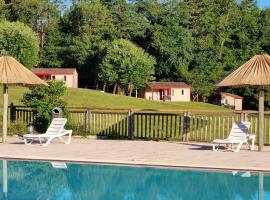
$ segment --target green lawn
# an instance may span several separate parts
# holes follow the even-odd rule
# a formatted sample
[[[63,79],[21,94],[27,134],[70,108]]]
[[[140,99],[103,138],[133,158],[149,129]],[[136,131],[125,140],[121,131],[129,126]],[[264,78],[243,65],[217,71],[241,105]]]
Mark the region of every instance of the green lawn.
[[[193,102],[179,102],[175,103],[163,102],[158,102],[142,99],[117,95],[109,94],[87,89],[68,89],[64,97],[68,104],[68,106],[77,107],[105,108],[118,109],[127,109],[150,110],[178,110],[183,109],[206,110],[225,110],[222,107],[200,102],[199,103]],[[20,98],[23,96],[21,95],[29,89],[21,87],[9,87],[9,103],[12,102],[17,105],[20,104]],[[0,93],[0,102],[2,105],[2,93]]]

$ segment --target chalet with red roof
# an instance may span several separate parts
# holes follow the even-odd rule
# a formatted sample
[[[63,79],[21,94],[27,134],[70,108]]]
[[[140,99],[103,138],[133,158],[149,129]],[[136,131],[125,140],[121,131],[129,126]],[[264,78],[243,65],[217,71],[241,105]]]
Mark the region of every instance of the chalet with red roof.
[[[244,98],[238,95],[233,94],[224,92],[221,92],[209,98],[209,102],[214,104],[221,105],[225,107],[231,108],[235,110],[242,110],[243,99]]]
[[[191,86],[183,82],[152,82],[154,83],[149,83],[146,85],[144,97],[149,100],[166,101],[179,102],[183,101],[187,102],[191,100]]]
[[[76,69],[74,68],[33,68],[32,71],[33,73],[42,79],[46,81],[55,80],[60,80],[64,81],[66,86],[69,87],[74,88],[78,88],[78,74]]]

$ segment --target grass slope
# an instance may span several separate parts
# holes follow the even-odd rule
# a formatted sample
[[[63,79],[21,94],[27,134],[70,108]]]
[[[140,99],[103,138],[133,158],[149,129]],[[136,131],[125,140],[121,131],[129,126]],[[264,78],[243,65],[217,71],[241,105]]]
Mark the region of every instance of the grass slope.
[[[198,102],[200,103],[194,102],[176,102],[172,103],[168,102],[157,102],[144,99],[138,99],[138,98],[122,96],[99,92],[94,90],[84,89],[73,89],[69,88],[65,94],[64,99],[68,104],[68,106],[77,107],[105,108],[118,109],[127,109],[150,110],[178,110],[183,109],[206,110],[224,110],[224,108],[210,104],[204,103]],[[9,103],[12,102],[15,104],[21,104],[20,99],[24,93],[29,90],[27,88],[19,87],[9,87]],[[0,102],[2,105],[2,92],[0,95]]]
[[[77,105],[84,106],[88,106],[98,108],[111,108],[134,109],[149,109],[158,110],[167,109],[171,110],[176,109],[223,109],[219,106],[211,105],[211,104],[191,102],[176,102],[172,103],[166,102],[167,103],[161,102],[151,101],[149,100],[138,98],[122,96],[118,95],[114,95],[107,93],[98,92],[93,90],[83,89],[69,89],[65,97],[65,98],[70,106]]]

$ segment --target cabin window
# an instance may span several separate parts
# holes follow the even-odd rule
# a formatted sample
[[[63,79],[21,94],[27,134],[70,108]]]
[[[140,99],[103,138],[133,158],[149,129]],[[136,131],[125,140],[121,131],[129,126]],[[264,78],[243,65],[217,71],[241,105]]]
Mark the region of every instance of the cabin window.
[[[55,76],[53,74],[52,79],[53,80],[55,80]]]
[[[67,78],[65,74],[64,76],[64,80],[66,83]]]
[[[171,95],[174,96],[174,89],[171,89]]]
[[[184,89],[181,90],[181,95],[184,95]]]
[[[228,104],[228,99],[225,99],[225,104]]]

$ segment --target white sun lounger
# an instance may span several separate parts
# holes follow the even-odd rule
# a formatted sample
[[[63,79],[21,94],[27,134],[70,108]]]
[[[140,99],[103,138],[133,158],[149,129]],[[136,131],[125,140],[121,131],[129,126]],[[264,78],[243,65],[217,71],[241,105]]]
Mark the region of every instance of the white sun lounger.
[[[64,143],[67,144],[69,144],[71,140],[72,130],[65,130],[64,127],[67,121],[67,119],[65,118],[54,118],[51,123],[46,132],[47,133],[41,134],[27,134],[23,136],[24,141],[26,145],[30,145],[35,139],[38,139],[40,143],[41,144],[44,146],[47,146],[53,139],[58,138]],[[65,141],[62,137],[66,135],[68,135],[68,141]],[[46,142],[44,143],[42,144],[42,142],[42,141],[44,138]]]
[[[248,132],[249,129],[251,124],[249,123],[251,122],[235,122],[233,125],[229,135],[228,138],[224,139],[216,139],[212,142],[213,144],[213,151],[217,151],[220,145],[223,144],[229,146],[227,145],[231,145],[231,150],[235,152],[238,152],[243,144],[248,144],[250,148],[250,150],[254,150],[255,136],[256,135],[249,135]],[[233,145],[238,145],[236,149],[233,148]],[[252,143],[250,147],[249,141],[250,142]]]

